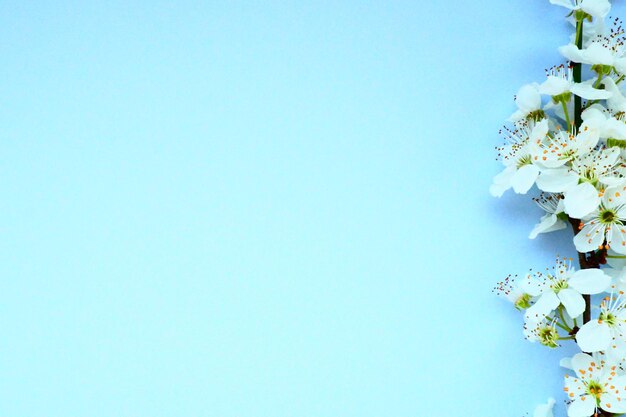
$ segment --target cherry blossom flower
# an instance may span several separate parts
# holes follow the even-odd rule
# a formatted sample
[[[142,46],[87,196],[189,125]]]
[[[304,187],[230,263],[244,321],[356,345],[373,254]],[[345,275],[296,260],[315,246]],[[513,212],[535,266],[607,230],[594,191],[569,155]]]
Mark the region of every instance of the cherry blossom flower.
[[[509,275],[501,282],[497,284],[493,291],[497,294],[513,304],[519,311],[527,309],[531,304],[531,295],[524,292],[517,283],[516,277]]]
[[[497,148],[499,152],[499,157],[505,167],[503,171],[494,177],[490,192],[493,196],[500,197],[507,190],[511,188],[517,193],[524,194],[530,189],[539,175],[540,169],[537,165],[533,163],[530,152],[530,143],[538,140],[542,135],[546,135],[548,131],[548,126],[547,121],[541,121],[531,128],[525,125],[515,130],[506,129],[502,132],[507,142],[504,146]]]
[[[539,87],[539,93],[551,96],[556,103],[561,101],[568,102],[572,93],[580,97],[591,100],[596,100],[611,98],[612,93],[608,91],[597,89],[593,87],[593,81],[581,83],[576,83],[573,78],[572,68],[561,65],[551,69],[547,78]]]
[[[576,271],[571,267],[571,259],[556,259],[556,264],[550,272],[529,274],[519,282],[520,288],[526,293],[538,298],[536,302],[526,310],[525,320],[538,322],[550,314],[562,304],[569,316],[575,318],[581,315],[585,309],[585,302],[581,294],[597,294],[603,292],[610,284],[610,278],[599,269],[587,269]]]
[[[601,202],[602,190],[605,186],[615,183],[616,167],[620,161],[620,150],[616,147],[598,150],[571,159],[571,167],[563,167],[543,170],[536,181],[538,188],[545,192],[560,193],[565,194],[564,203],[565,212],[571,217],[580,219],[596,210]]]
[[[550,0],[550,4],[558,5],[573,11],[581,10],[593,17],[602,19],[609,13],[611,6],[608,0]]]
[[[574,243],[578,252],[587,252],[601,248],[610,248],[614,251],[620,254],[626,254],[626,184],[610,187],[604,191],[599,207],[587,216],[583,217],[580,224],[581,229],[578,234],[574,237]]]
[[[556,348],[560,346],[558,342],[561,339],[556,326],[558,319],[545,317],[538,321],[529,320],[525,321],[524,328],[524,334],[527,340],[531,342],[538,342],[542,345],[552,348]]]
[[[626,377],[618,374],[617,364],[599,356],[594,357],[584,353],[578,353],[572,357],[571,364],[576,376],[565,375],[564,390],[571,401],[568,408],[568,417],[588,417],[594,415],[600,409],[612,413],[626,413]]]
[[[542,193],[542,195],[534,200],[538,206],[542,208],[546,213],[535,226],[529,235],[529,239],[535,239],[540,233],[546,233],[563,229],[567,227],[566,222],[559,217],[564,214],[563,199],[561,195],[557,194],[552,194]]]
[[[597,352],[602,351],[616,361],[624,361],[626,352],[626,316],[625,301],[623,296],[624,292],[620,290],[615,294],[613,292],[608,296],[600,303],[600,311],[598,317],[584,324],[578,331],[576,335],[576,340],[582,351],[589,352]]]
[[[537,83],[523,85],[517,93],[515,97],[515,102],[518,107],[518,110],[510,116],[509,121],[516,122],[530,118],[537,121],[543,118],[544,114],[542,110],[542,102],[541,95],[539,91],[539,87]]]

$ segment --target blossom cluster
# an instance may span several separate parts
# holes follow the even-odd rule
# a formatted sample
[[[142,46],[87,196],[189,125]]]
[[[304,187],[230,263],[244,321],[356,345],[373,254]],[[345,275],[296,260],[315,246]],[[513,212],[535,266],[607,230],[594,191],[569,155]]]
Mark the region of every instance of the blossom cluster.
[[[545,213],[528,235],[532,240],[540,234],[572,227],[574,245],[579,255],[580,268],[574,267],[572,259],[558,258],[552,267],[541,271],[532,271],[522,276],[510,276],[496,286],[496,291],[512,303],[524,316],[523,334],[527,340],[552,348],[558,348],[564,343],[574,344],[581,351],[561,364],[572,372],[565,376],[564,390],[567,400],[567,414],[571,417],[626,415],[626,225],[626,93],[622,87],[626,76],[626,35],[618,18],[605,23],[611,7],[609,0],[549,0],[553,4],[567,8],[567,18],[574,30],[569,42],[558,48],[562,61],[548,70],[544,80],[522,86],[515,96],[516,110],[509,119],[510,124],[501,131],[506,143],[496,149],[504,168],[494,179],[489,192],[498,198],[510,189],[517,194],[538,193],[532,198]],[[555,401],[551,400],[535,409],[535,417],[551,417]]]

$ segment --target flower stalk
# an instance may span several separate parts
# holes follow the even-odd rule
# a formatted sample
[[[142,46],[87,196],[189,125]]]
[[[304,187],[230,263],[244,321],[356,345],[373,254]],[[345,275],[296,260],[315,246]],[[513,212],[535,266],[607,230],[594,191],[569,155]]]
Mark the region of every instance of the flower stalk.
[[[547,70],[545,81],[522,86],[515,97],[517,109],[508,120],[513,124],[502,131],[506,144],[496,150],[505,168],[495,178],[489,192],[497,198],[510,189],[519,194],[526,194],[536,187],[541,194],[533,199],[545,213],[529,234],[529,238],[571,227],[574,233],[573,242],[577,252],[578,268],[572,266],[573,259],[559,258],[551,269],[530,272],[522,276],[509,276],[496,287],[496,292],[506,298],[524,317],[523,333],[527,340],[555,350],[563,344],[575,344],[581,352],[562,361],[562,366],[573,372],[565,376],[565,403],[569,417],[626,415],[626,95],[621,84],[626,77],[626,32],[617,18],[608,32],[603,22],[610,9],[609,0],[548,0],[571,11],[568,16],[576,29],[569,43],[558,49],[566,61]],[[535,409],[534,417],[553,417],[552,410],[556,402],[553,398]]]

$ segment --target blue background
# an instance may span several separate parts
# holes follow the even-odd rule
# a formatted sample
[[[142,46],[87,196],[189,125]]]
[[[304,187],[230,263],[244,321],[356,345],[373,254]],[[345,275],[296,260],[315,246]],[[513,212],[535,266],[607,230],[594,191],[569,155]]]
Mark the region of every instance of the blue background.
[[[520,416],[553,394],[562,402],[560,358],[573,350],[551,351],[522,340],[520,315],[490,292],[494,284],[509,274],[549,266],[555,254],[572,255],[569,230],[530,241],[526,236],[541,213],[529,199],[508,194],[498,201],[487,194],[491,178],[499,169],[493,148],[501,142],[497,130],[514,109],[512,96],[521,84],[544,79],[543,69],[561,62],[555,49],[569,40],[564,10],[542,1],[435,2],[145,1],[76,2],[64,1],[5,1],[0,4],[0,369],[0,415],[9,417],[314,416],[422,416],[431,415]]]

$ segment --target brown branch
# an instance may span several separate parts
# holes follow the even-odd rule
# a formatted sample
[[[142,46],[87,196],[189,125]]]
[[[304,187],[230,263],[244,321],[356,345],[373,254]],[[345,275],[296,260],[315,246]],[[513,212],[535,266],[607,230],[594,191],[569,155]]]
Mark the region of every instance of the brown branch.
[[[580,269],[586,269],[599,268],[601,262],[605,254],[604,253],[605,249],[601,249],[598,253],[594,252],[584,253],[578,252],[578,257]],[[583,295],[586,306],[583,315],[583,324],[589,322],[591,319],[591,295]],[[579,233],[581,221],[570,217],[567,218],[572,226],[575,235]]]

